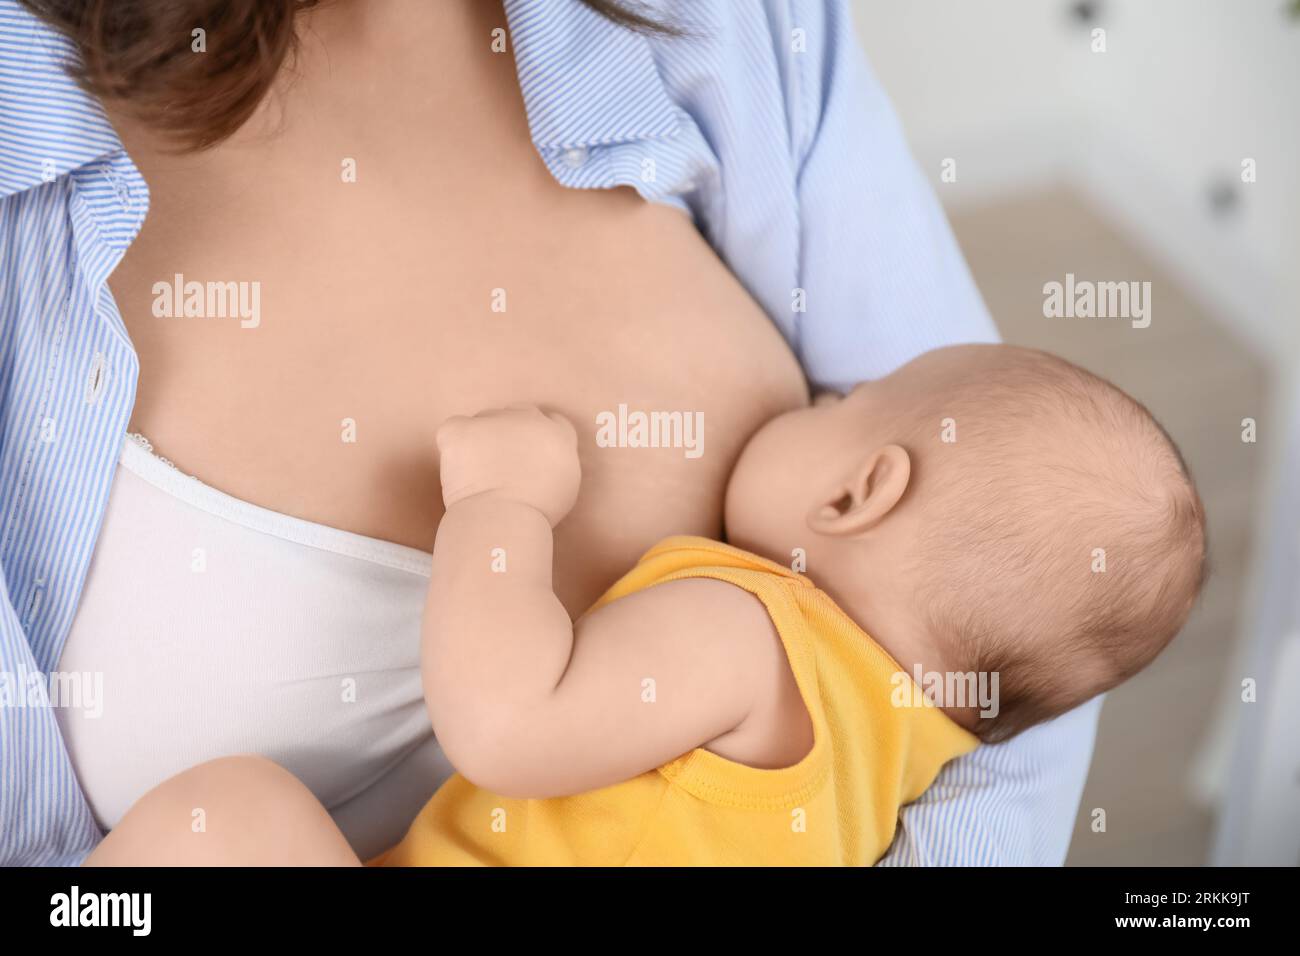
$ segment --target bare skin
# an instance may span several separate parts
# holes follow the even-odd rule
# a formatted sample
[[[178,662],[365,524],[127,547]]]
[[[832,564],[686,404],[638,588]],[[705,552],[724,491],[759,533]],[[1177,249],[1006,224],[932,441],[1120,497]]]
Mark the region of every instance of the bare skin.
[[[359,866],[358,858],[325,809],[299,780],[272,762],[252,755],[215,759],[174,776],[142,797],[88,857],[85,866]]]
[[[506,22],[496,2],[329,3],[305,19],[301,54],[281,89],[234,139],[198,156],[176,156],[109,106],[128,148],[151,188],[151,215],[110,282],[141,361],[138,395],[131,425],[183,470],[239,499],[319,523],[431,551],[441,514],[435,430],[445,418],[523,400],[561,411],[576,424],[585,478],[581,498],[557,534],[556,592],[570,615],[578,615],[653,542],[671,533],[720,534],[725,479],[747,437],[768,417],[807,402],[806,386],[793,357],[775,329],[681,213],[643,202],[629,189],[577,191],[557,184],[531,143],[512,57],[489,52],[490,31]],[[603,449],[595,447],[595,416],[623,402],[636,409],[703,411],[707,442],[704,457],[689,461],[679,449]],[[152,314],[153,284],[179,274],[196,281],[259,281],[262,324],[246,330],[235,320],[157,318]],[[341,181],[343,159],[356,159],[357,182]],[[507,312],[491,311],[493,289],[506,290]],[[342,441],[344,418],[356,421],[356,443]]]

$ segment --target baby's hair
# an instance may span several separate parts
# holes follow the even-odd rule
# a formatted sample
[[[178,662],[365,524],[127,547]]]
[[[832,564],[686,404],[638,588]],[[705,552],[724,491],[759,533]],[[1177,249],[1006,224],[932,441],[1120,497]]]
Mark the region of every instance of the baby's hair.
[[[1102,379],[1055,356],[1027,349],[991,346],[983,363],[972,363],[919,406],[910,450],[914,452],[914,494],[928,503],[917,555],[923,566],[917,600],[952,671],[999,674],[999,713],[979,720],[975,731],[985,742],[997,742],[1062,713],[1128,678],[1150,663],[1182,627],[1206,577],[1205,513],[1181,453],[1144,406]],[[956,440],[944,442],[938,423],[951,418]]]

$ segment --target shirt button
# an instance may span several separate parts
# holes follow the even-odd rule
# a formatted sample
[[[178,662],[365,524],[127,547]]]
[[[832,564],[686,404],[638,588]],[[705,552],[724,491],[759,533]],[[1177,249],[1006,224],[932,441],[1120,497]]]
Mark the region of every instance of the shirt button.
[[[93,357],[89,371],[84,395],[86,404],[95,405],[99,403],[102,398],[107,378],[107,362],[105,357],[101,352],[96,352]]]
[[[589,155],[588,149],[584,147],[571,147],[564,150],[561,155],[561,159],[566,166],[572,169],[577,169],[586,163]]]

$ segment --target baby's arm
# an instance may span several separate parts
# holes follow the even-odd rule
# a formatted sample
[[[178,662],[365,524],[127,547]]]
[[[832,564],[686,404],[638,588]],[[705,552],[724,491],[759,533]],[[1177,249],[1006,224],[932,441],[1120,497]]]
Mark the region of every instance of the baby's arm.
[[[446,422],[438,436],[446,513],[438,530],[424,631],[423,678],[433,728],[454,766],[474,783],[504,795],[539,798],[580,792],[628,779],[705,744],[730,757],[761,764],[781,748],[778,713],[789,704],[793,682],[775,627],[756,597],[726,583],[701,578],[665,583],[616,601],[573,624],[552,590],[552,530],[576,500],[579,471],[574,431],[567,422],[534,409],[515,408]]]

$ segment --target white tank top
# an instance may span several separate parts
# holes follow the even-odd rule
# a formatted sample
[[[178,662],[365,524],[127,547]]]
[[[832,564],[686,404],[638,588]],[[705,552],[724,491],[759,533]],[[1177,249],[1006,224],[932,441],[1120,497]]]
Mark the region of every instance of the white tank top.
[[[245,753],[265,755],[295,773],[328,808],[363,860],[394,844],[451,769],[433,738],[420,681],[420,623],[431,565],[429,553],[292,518],[225,495],[157,458],[141,436],[129,436],[123,446],[103,525],[58,670],[66,674],[102,675],[102,699],[92,708],[56,708],[77,775],[100,827],[111,829],[139,796],[181,770],[217,756]]]

